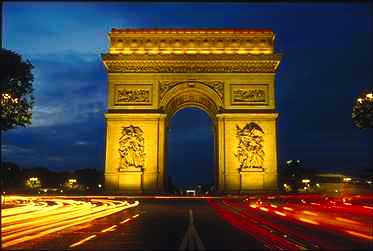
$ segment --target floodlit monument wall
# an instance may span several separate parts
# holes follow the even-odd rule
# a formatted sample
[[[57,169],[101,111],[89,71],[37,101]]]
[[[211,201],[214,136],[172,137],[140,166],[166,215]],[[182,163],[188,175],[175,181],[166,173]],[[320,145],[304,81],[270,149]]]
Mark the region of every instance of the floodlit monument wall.
[[[231,29],[218,30],[214,29],[114,29],[109,34],[110,45],[108,53],[101,55],[108,74],[108,109],[105,115],[107,125],[105,175],[107,191],[127,194],[160,193],[165,191],[167,182],[166,146],[168,121],[178,111],[186,107],[197,107],[207,112],[214,123],[216,165],[215,185],[220,193],[243,193],[252,191],[273,190],[277,189],[276,119],[278,115],[275,110],[275,74],[282,57],[274,52],[274,34],[271,30]]]

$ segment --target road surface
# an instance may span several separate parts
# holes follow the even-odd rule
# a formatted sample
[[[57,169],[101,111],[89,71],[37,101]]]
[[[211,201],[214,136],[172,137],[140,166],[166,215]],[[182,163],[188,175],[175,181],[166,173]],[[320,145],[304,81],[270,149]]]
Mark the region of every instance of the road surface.
[[[313,196],[253,196],[242,198],[176,198],[164,197],[142,198],[108,197],[18,197],[14,197],[15,205],[20,201],[20,205],[2,210],[2,249],[53,250],[135,250],[210,250],[214,249],[229,250],[271,249],[280,250],[343,250],[360,249],[371,250],[373,246],[372,222],[373,212],[372,197],[348,201],[344,198],[340,201]]]

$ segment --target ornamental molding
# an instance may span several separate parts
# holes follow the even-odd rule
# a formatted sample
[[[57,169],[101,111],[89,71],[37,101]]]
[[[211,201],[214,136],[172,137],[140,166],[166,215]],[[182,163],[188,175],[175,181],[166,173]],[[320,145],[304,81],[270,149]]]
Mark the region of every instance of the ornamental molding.
[[[242,61],[244,62],[236,61],[203,61],[195,62],[178,60],[162,61],[152,61],[105,61],[105,65],[109,73],[275,73],[280,62],[276,60],[260,61]]]
[[[126,61],[137,60],[135,61],[149,60],[153,61],[156,60],[167,61],[172,60],[176,61],[185,60],[191,61],[189,60],[198,61],[198,60],[205,61],[217,60],[238,61],[236,60],[243,61],[266,61],[271,60],[276,61],[280,61],[282,54],[277,53],[273,54],[265,54],[255,55],[247,54],[249,55],[235,54],[197,54],[193,55],[183,54],[158,54],[154,55],[144,54],[128,54],[130,55],[122,54],[113,54],[108,53],[100,55],[104,61],[121,60]]]

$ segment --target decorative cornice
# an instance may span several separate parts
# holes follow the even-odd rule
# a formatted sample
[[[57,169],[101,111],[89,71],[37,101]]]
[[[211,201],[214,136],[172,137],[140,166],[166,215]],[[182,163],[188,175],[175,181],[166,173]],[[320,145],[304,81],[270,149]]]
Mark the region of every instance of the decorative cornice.
[[[274,52],[274,41],[275,35],[271,30],[265,29],[114,29],[109,34],[110,46],[109,53],[114,54],[120,53],[127,54],[189,54],[193,55],[198,54],[209,54],[213,53],[226,54],[270,54]]]
[[[104,61],[107,70],[111,73],[156,73],[273,73],[277,70],[280,60],[244,60],[240,61],[230,60],[193,61],[183,60],[147,60],[119,61]]]
[[[195,73],[209,72],[214,73],[225,72],[230,73],[243,72],[274,73],[277,69],[281,59],[281,55],[274,53],[274,46],[273,44],[275,36],[271,30],[264,29],[260,30],[250,29],[113,29],[109,36],[111,44],[108,53],[101,56],[108,71],[114,73],[138,73],[142,72],[155,73]]]
[[[244,55],[240,54],[210,54],[206,55],[200,54],[193,55],[183,54],[171,54],[163,55],[157,54],[153,55],[147,54],[132,54],[128,55],[122,54],[112,54],[108,53],[106,54],[102,54],[102,58],[104,61],[117,60],[129,61],[132,60],[160,60],[164,61],[171,60],[209,60],[207,61],[214,60],[231,60],[248,61],[271,60],[281,60],[282,55],[277,53],[275,54],[262,54],[256,55],[248,54]]]
[[[120,34],[124,34],[122,33],[129,34],[137,33],[146,34],[225,34],[229,33],[248,34],[246,33],[253,34],[268,33],[273,34],[273,31],[270,29],[232,29],[212,29],[190,28],[185,29],[181,28],[174,28],[168,29],[160,28],[140,29],[142,28],[128,29],[119,29],[113,28],[111,32],[113,34],[119,33]]]

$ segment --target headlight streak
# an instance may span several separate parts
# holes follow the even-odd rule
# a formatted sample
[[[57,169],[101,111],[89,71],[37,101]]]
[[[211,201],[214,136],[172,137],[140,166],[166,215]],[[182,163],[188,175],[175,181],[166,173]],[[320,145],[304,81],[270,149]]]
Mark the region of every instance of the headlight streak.
[[[48,206],[48,203],[44,201],[45,202],[41,210],[39,206],[39,211],[25,211],[21,214],[14,214],[10,209],[16,210],[18,208],[13,208],[7,209],[9,213],[8,216],[2,219],[2,249],[11,246],[41,237],[51,233],[65,229],[76,225],[83,224],[88,222],[139,205],[139,201],[130,204],[126,201],[116,201],[104,199],[90,200],[96,203],[67,199],[61,199],[53,198],[44,200],[56,204]],[[33,204],[30,206],[36,208]]]
[[[371,236],[364,234],[353,231],[347,230],[345,232],[351,235],[366,239],[371,240],[373,240],[373,236]]]
[[[96,235],[92,235],[84,239],[69,246],[70,248],[73,247],[80,245],[96,237]]]
[[[321,224],[319,223],[318,222],[307,218],[302,217],[297,218],[301,221],[312,224],[317,225]]]
[[[128,218],[120,222],[120,224],[123,224],[131,220],[131,218]]]
[[[114,225],[112,226],[107,228],[100,231],[103,233],[111,231],[114,231],[117,226],[118,225]]]
[[[69,247],[75,247],[81,245],[90,240],[96,237],[96,235],[94,234],[77,242],[70,245]],[[115,231],[117,225],[113,225],[113,226],[107,228],[100,231],[102,233],[110,232],[111,231]],[[132,217],[133,218],[137,218],[140,214],[135,214],[137,215],[134,215],[130,218],[128,218],[120,222],[120,224],[123,224],[130,221]],[[128,201],[127,203],[126,201],[127,205],[129,205]]]

